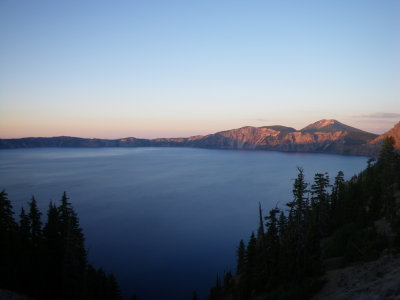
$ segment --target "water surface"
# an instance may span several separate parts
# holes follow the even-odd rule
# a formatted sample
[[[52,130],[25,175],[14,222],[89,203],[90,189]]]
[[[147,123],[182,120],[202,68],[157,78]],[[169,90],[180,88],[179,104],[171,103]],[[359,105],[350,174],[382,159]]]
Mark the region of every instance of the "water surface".
[[[348,179],[366,166],[366,157],[313,154],[173,148],[40,148],[31,149],[0,150],[0,189],[6,189],[17,213],[34,194],[42,211],[46,212],[49,201],[58,201],[65,189],[78,214],[86,237],[86,246],[89,252],[89,260],[96,266],[115,273],[126,296],[137,293],[139,300],[180,299],[191,299],[192,290],[197,290],[201,296],[205,297],[217,274],[235,267],[235,249],[240,239],[248,239],[250,232],[257,229],[258,201],[266,211],[276,205],[282,206],[290,200],[293,181],[297,174],[296,166],[304,167],[307,179],[311,180],[315,172],[328,172],[332,178],[342,169]]]

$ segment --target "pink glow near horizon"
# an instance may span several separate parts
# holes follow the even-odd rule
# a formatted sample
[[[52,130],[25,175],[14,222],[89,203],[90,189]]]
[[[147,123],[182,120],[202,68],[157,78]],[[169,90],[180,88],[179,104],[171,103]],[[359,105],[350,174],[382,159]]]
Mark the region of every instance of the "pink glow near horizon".
[[[6,126],[0,123],[0,138],[46,137],[63,136],[71,136],[87,138],[101,138],[112,139],[128,137],[145,138],[159,138],[186,137],[198,135],[206,135],[221,131],[248,126],[253,126],[257,127],[275,125],[280,125],[292,127],[298,130],[318,120],[311,120],[308,122],[303,122],[298,124],[279,122],[269,122],[265,120],[248,120],[246,121],[226,122],[226,125],[220,122],[199,124],[195,122],[191,124],[179,124],[178,122],[165,124],[155,124],[152,126],[126,126],[126,129],[122,126],[116,126],[115,122],[113,127],[108,127],[106,123],[100,126],[84,124],[76,121],[75,126],[71,126],[55,123],[51,126],[43,124],[34,124],[30,126],[21,122],[13,126]],[[370,121],[362,120],[349,120],[343,121],[339,119],[338,121],[346,124],[372,133],[381,134],[393,127],[397,121],[391,120]]]

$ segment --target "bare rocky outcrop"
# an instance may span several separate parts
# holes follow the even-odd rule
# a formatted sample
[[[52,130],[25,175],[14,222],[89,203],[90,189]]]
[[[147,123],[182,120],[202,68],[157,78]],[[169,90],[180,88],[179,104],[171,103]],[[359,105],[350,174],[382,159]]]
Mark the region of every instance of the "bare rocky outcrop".
[[[381,300],[385,299],[389,300],[400,299],[400,257],[393,257],[388,253],[376,261],[360,264],[341,269],[330,271],[326,273],[325,278],[327,282],[320,292],[311,299],[313,300],[338,300],[342,299],[351,300]]]
[[[5,300],[34,300],[36,299],[25,297],[27,296],[21,295],[17,293],[2,289],[0,289],[0,299]]]
[[[394,138],[395,142],[395,147],[400,149],[400,122],[398,122],[392,129],[385,133],[379,136],[371,141],[370,142],[371,145],[378,144],[380,145],[384,139],[386,137],[391,136]]]

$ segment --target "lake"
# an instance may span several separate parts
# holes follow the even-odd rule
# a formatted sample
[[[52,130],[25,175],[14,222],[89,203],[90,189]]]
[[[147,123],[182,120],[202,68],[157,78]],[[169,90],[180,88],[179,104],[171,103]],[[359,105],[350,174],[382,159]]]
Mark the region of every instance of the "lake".
[[[258,202],[262,204],[264,213],[277,205],[282,206],[292,199],[291,193],[293,181],[297,174],[296,166],[304,167],[307,180],[311,181],[315,172],[328,172],[332,180],[340,169],[345,173],[347,179],[365,168],[367,159],[362,157],[316,154],[177,148],[37,148],[29,149],[0,150],[0,189],[5,188],[17,214],[30,198],[34,194],[45,216],[49,201],[59,201],[63,191],[66,191],[78,215],[86,237],[86,245],[91,263],[115,274],[126,298],[136,292],[139,300],[190,299],[194,289],[204,298],[215,281],[218,272],[221,276],[224,270],[235,270],[236,248],[241,238],[247,240],[252,230],[256,231],[258,224]]]

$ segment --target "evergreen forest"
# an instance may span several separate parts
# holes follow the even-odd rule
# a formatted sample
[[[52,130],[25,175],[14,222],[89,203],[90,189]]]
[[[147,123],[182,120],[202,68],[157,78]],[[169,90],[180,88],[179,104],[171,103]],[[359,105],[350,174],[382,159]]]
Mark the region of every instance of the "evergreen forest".
[[[88,263],[86,250],[84,244],[84,235],[77,215],[64,191],[59,205],[50,202],[47,213],[47,221],[43,225],[42,214],[38,208],[37,203],[34,197],[28,202],[28,209],[22,208],[19,215],[18,222],[15,220],[13,208],[6,192],[3,190],[0,194],[0,289],[7,289],[37,299],[65,299],[112,300],[122,299],[119,287],[113,274],[107,274],[101,269],[97,269]]]
[[[332,183],[327,173],[315,173],[313,184],[306,182],[304,171],[300,166],[293,187],[293,199],[282,208],[276,207],[263,217],[261,206],[259,210],[259,227],[257,232],[251,234],[247,244],[242,239],[237,248],[237,263],[236,272],[225,271],[222,277],[217,275],[215,284],[210,290],[208,300],[295,300],[310,299],[324,284],[322,276],[328,268],[338,268],[353,264],[377,259],[384,250],[394,253],[400,252],[400,156],[394,147],[394,139],[390,136],[384,140],[378,159],[369,159],[367,168],[349,181],[345,181],[343,172],[339,172]],[[384,225],[385,231],[379,230],[378,224]]]

